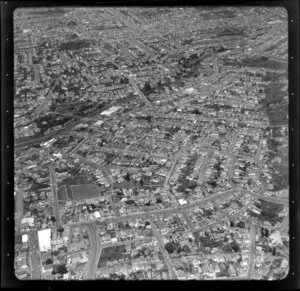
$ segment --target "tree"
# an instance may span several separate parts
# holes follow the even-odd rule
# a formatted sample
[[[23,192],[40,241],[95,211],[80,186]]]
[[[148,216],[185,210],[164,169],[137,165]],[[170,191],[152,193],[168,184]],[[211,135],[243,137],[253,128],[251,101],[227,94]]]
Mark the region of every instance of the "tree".
[[[54,261],[50,258],[48,258],[45,263],[46,263],[46,265],[52,264],[53,262]]]
[[[168,252],[169,253],[173,253],[175,249],[175,248],[172,242],[169,242],[165,244],[165,248]]]
[[[265,231],[265,236],[268,237],[269,235],[269,229],[266,228]]]
[[[240,228],[245,228],[245,222],[243,221],[241,221],[237,223],[236,226]]]
[[[57,268],[57,273],[64,274],[68,272],[68,271],[65,265],[59,265]]]
[[[142,188],[144,186],[144,182],[143,179],[140,179],[139,184]]]
[[[128,171],[124,177],[125,180],[129,182],[130,180],[130,176]]]
[[[162,203],[162,198],[160,197],[159,196],[156,200],[157,203]]]
[[[235,242],[232,242],[231,246],[234,251],[235,252],[239,252],[240,250],[240,246],[236,243],[238,242],[233,241]]]
[[[52,274],[54,275],[58,273],[57,270],[57,265],[56,265],[54,266],[53,267]]]

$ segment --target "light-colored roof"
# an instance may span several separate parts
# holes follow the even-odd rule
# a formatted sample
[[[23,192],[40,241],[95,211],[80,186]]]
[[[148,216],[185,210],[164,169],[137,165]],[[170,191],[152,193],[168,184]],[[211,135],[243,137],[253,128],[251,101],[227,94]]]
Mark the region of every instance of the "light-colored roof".
[[[32,217],[26,217],[28,218],[23,218],[21,221],[22,224],[27,223],[31,226],[33,226],[34,222],[34,218]]]
[[[100,214],[99,211],[95,211],[94,214],[95,218],[100,218]]]
[[[99,126],[104,123],[104,121],[102,120],[100,120],[96,122],[93,124]]]
[[[103,115],[109,115],[116,111],[120,109],[122,107],[117,106],[113,106],[107,110],[102,112],[102,113],[99,114]]]
[[[51,249],[51,229],[43,229],[38,231],[38,240],[40,249],[42,252]]]
[[[181,204],[179,205],[187,204],[187,201],[183,199],[179,199],[178,202]]]
[[[28,235],[27,234],[23,234],[22,237],[22,242],[24,243],[28,241]]]

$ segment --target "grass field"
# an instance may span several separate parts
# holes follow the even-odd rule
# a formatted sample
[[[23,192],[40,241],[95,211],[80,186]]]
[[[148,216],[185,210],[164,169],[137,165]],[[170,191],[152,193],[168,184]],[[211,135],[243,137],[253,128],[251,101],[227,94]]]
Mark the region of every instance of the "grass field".
[[[74,198],[71,187],[70,185],[66,185],[66,191],[68,199],[73,200]]]
[[[74,185],[70,186],[72,190],[74,200],[84,199],[100,197],[101,195],[100,188],[97,186],[93,184],[84,184],[82,185]]]
[[[60,187],[59,187],[57,191],[57,196],[59,201],[65,201],[69,200],[67,194],[67,190],[65,185]]]
[[[57,192],[58,200],[61,201],[76,200],[94,198],[102,196],[101,193],[100,189],[97,185],[91,184],[82,184],[80,185],[64,185],[58,188]]]

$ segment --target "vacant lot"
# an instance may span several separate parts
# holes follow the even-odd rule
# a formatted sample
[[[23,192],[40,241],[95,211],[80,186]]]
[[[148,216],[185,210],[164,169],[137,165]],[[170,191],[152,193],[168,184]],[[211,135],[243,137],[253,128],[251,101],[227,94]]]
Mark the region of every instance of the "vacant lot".
[[[260,209],[261,209],[261,213],[258,215],[255,214],[254,216],[256,216],[262,221],[268,221],[273,227],[276,223],[277,222],[282,222],[283,218],[279,216],[279,214],[283,209],[283,205],[281,204],[271,202],[263,200],[264,199],[259,199],[254,205]]]
[[[98,268],[101,268],[106,267],[108,261],[113,261],[122,259],[126,256],[125,255],[126,250],[124,245],[119,245],[121,246],[114,246],[108,247],[103,249],[98,263]]]
[[[281,90],[284,86],[284,84],[278,83],[278,80],[277,82],[273,82],[270,84],[265,86],[264,90],[265,92],[265,98],[260,101],[261,104],[263,108],[269,108],[271,104],[275,104],[286,103],[284,100],[284,97],[288,95],[288,94],[287,90]]]
[[[274,187],[273,189],[274,191],[278,191],[284,189],[286,189],[289,185],[289,169],[288,165],[279,164],[275,164],[274,162],[273,167],[271,174],[272,178],[272,183]]]
[[[288,125],[288,105],[281,105],[272,110],[267,110],[266,113],[268,116],[270,125]]]
[[[289,184],[289,156],[288,147],[278,147],[276,152],[278,153],[276,154],[280,159],[280,161],[273,162],[272,165],[273,166],[271,174],[272,176],[272,180],[274,187],[274,191],[285,189]]]
[[[241,63],[243,66],[256,67],[258,68],[261,67],[268,69],[279,70],[287,70],[287,64],[273,60],[269,59],[268,57],[260,56],[255,56],[251,57],[243,59]]]

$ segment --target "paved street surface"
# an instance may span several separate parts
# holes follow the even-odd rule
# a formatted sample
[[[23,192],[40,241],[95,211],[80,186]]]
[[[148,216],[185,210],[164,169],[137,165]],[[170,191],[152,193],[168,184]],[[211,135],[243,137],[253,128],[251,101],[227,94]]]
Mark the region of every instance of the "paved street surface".
[[[86,280],[90,280],[95,279],[96,268],[100,257],[101,248],[100,247],[99,241],[97,237],[96,229],[94,224],[86,224],[88,231],[90,243],[89,253],[89,257],[87,262],[85,268],[83,279]]]
[[[35,230],[33,230],[29,232],[30,250],[31,259],[32,267],[32,278],[35,280],[40,280],[41,278],[41,260],[39,247],[38,242],[38,238],[37,231]]]
[[[50,165],[49,170],[50,180],[52,195],[53,195],[54,209],[55,216],[56,220],[56,225],[59,226],[60,224],[60,217],[58,201],[57,192],[57,185],[55,171],[52,165],[51,167]]]
[[[159,244],[160,250],[163,256],[168,267],[170,279],[176,279],[176,275],[174,269],[173,264],[169,255],[167,251],[164,246],[164,244],[158,230],[157,229],[152,219],[150,219],[151,226],[154,234]]]
[[[255,230],[255,226],[252,224],[251,223],[250,230],[250,247],[249,254],[250,258],[248,270],[248,279],[252,279],[253,274],[255,265],[255,237],[256,235]]]
[[[19,233],[20,231],[21,219],[22,221],[23,215],[23,192],[24,194],[23,190],[18,189],[17,191],[16,189],[15,200],[15,224],[16,232]]]

